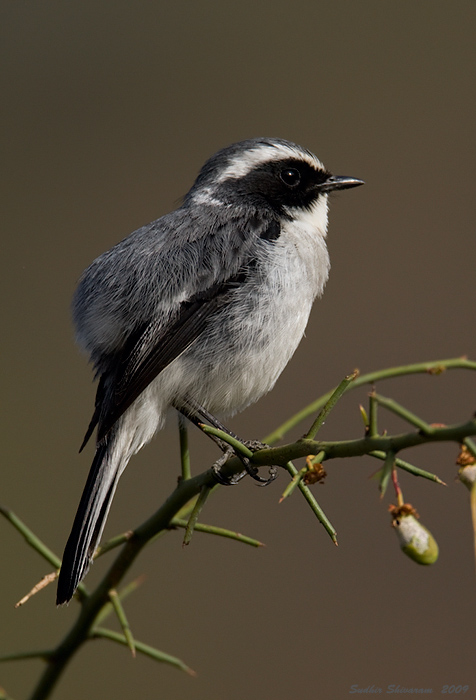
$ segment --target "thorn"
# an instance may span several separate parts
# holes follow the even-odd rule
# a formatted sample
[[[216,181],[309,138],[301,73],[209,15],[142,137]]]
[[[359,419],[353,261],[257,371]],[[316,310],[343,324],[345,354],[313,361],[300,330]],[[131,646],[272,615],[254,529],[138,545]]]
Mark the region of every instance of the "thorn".
[[[24,596],[21,600],[16,603],[14,607],[18,608],[28,601],[31,597],[44,588],[53,581],[57,578],[58,572],[53,572],[46,575],[32,588],[28,594]]]

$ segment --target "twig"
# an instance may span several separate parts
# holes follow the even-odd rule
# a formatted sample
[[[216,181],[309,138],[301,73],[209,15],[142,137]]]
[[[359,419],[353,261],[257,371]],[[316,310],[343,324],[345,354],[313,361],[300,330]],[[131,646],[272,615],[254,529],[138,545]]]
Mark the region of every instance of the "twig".
[[[327,401],[309,430],[305,435],[305,439],[314,439],[319,430],[324,423],[327,417],[348,387],[357,377],[359,373],[358,370],[354,370],[354,372],[344,378],[333,392]]]
[[[178,658],[165,653],[141,642],[137,641],[136,640],[135,645],[136,651],[144,654],[157,661],[163,662],[174,666],[192,676],[197,674],[181,660]],[[128,644],[126,639],[123,635],[108,629],[100,627],[95,627],[91,633],[90,638],[104,638],[127,646]]]
[[[367,384],[373,384],[380,381],[401,376],[417,374],[439,375],[446,370],[461,369],[476,370],[476,363],[464,357],[398,366],[360,375],[348,386],[345,393]],[[271,446],[283,438],[285,434],[301,422],[321,409],[330,398],[335,389],[332,389],[301,410],[264,438],[263,442]]]
[[[182,471],[182,478],[187,479],[191,478],[191,466],[188,439],[188,429],[185,417],[179,413],[178,416],[179,431],[180,451],[180,459]]]

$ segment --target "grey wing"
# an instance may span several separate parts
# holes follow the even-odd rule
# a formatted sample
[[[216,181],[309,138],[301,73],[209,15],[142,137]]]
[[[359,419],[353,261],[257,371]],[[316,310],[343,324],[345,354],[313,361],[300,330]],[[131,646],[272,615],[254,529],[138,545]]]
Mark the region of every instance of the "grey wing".
[[[200,281],[201,289],[180,304],[165,325],[161,319],[142,324],[131,333],[123,347],[108,357],[108,369],[101,375],[97,393],[95,411],[85,436],[81,449],[85,446],[95,427],[99,423],[97,441],[102,441],[117,421],[152,381],[175,359],[194,343],[204,331],[209,319],[229,302],[233,289],[242,284],[256,263],[256,245],[259,240],[272,241],[279,236],[279,224],[275,221],[264,221],[256,218],[249,221],[246,232],[233,230],[233,242],[226,240],[226,228],[221,226],[222,246],[233,245],[234,257],[232,270],[233,274],[226,276],[226,266],[213,256],[229,254],[229,249],[221,252],[216,237],[213,242],[214,250],[205,251],[208,265],[203,265],[202,271],[213,269],[216,274],[202,275]],[[242,245],[237,245],[239,239]]]

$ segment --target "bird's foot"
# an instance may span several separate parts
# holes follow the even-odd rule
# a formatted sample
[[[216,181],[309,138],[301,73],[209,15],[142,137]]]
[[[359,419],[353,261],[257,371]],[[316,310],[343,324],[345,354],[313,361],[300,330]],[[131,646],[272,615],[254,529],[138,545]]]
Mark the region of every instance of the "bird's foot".
[[[235,485],[247,474],[253,478],[260,486],[266,486],[276,479],[278,472],[275,466],[269,467],[269,478],[264,478],[259,475],[259,468],[251,464],[249,459],[235,452],[231,447],[227,447],[222,456],[216,461],[212,467],[216,480],[223,485]],[[231,477],[225,476],[222,472],[222,468],[227,461],[233,456],[237,456],[242,462],[245,470]],[[242,443],[249,449],[254,452],[269,447],[259,441],[247,441]]]
[[[246,470],[231,476],[227,476],[222,472],[222,468],[229,459],[237,456],[232,448],[228,446],[224,451],[220,458],[212,465],[212,470],[214,474],[216,481],[222,485],[229,486],[236,485],[240,480],[246,476],[247,472]]]

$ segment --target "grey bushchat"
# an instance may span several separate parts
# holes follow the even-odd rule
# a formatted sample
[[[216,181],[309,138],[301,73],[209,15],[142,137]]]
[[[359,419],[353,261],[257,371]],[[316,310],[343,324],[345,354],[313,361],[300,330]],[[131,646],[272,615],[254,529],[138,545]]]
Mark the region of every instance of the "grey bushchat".
[[[139,451],[164,424],[167,411],[172,407],[196,423],[206,418],[232,416],[270,391],[295,351],[305,331],[314,299],[322,294],[330,270],[326,241],[329,192],[359,186],[363,181],[350,177],[332,175],[312,153],[293,143],[278,138],[255,138],[230,145],[209,158],[178,209],[139,229],[96,259],[83,273],[73,300],[73,316],[79,345],[89,354],[99,380],[94,413],[83,446],[97,426],[96,452],[65,550],[58,583],[57,604],[69,601],[88,569],[95,549],[99,541],[119,479],[133,454]]]

